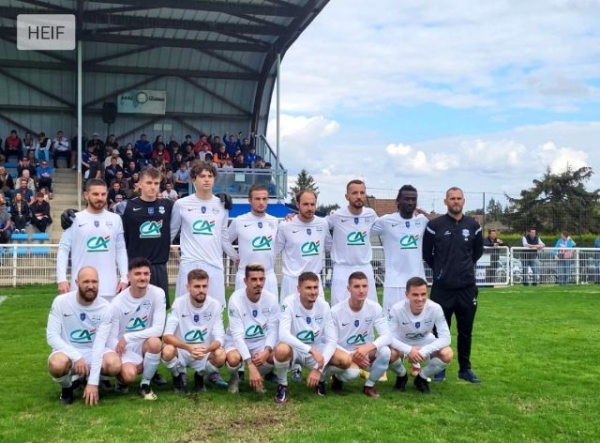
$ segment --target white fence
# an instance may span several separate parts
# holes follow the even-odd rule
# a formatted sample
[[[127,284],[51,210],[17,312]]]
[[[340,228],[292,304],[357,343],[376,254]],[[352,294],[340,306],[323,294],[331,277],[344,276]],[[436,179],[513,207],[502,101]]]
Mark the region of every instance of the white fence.
[[[490,286],[529,283],[549,284],[566,283],[575,284],[600,283],[600,250],[591,248],[579,248],[571,249],[572,254],[567,258],[560,258],[556,248],[545,248],[534,257],[527,257],[527,248],[516,248],[498,247],[486,249],[483,256],[476,265],[476,278],[478,286]],[[4,287],[31,284],[47,284],[56,282],[56,259],[58,244],[18,244],[0,245],[0,286]],[[373,247],[373,265],[377,284],[383,285],[385,277],[385,262],[382,247]],[[179,246],[172,246],[168,269],[170,284],[175,284],[179,266]],[[225,258],[224,261],[227,286],[234,286],[236,268],[231,261]],[[328,257],[324,262],[323,279],[327,284],[331,278],[331,262]],[[425,263],[426,279],[432,284],[432,271]],[[278,261],[275,271],[280,272],[281,267]]]

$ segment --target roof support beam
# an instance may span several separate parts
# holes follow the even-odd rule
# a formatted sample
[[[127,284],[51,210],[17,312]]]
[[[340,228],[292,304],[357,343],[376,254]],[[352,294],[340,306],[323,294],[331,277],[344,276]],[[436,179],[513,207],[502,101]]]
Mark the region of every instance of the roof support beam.
[[[18,76],[12,74],[4,69],[0,68],[0,74],[1,74],[35,91],[52,99],[70,107],[74,107],[76,105],[69,101],[38,86],[23,79]]]
[[[157,75],[129,85],[119,89],[115,91],[112,91],[102,96],[83,104],[84,109],[90,108],[96,104],[103,102],[108,99],[112,97],[116,100],[116,96],[132,89],[134,89],[162,78],[162,76]]]
[[[185,81],[209,95],[214,98],[228,105],[243,114],[246,114],[249,118],[251,115],[251,113],[237,104],[218,94],[214,92],[210,89],[204,86],[199,84],[193,80],[184,76],[180,77]]]

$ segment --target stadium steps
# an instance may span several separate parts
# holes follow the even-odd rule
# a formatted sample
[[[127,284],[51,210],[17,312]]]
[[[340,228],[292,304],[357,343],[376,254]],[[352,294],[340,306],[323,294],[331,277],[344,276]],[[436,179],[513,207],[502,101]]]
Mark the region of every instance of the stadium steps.
[[[60,223],[60,216],[63,211],[68,208],[77,208],[77,172],[70,169],[60,168],[54,170],[53,179],[53,185],[54,191],[52,200],[50,200],[51,212],[53,223],[49,228],[50,240],[51,243],[58,243],[63,232]],[[86,204],[82,200],[82,205]]]

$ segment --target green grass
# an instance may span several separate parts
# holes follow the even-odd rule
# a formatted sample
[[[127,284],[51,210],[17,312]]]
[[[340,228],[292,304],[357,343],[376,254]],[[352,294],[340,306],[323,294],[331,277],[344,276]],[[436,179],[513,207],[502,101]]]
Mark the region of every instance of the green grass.
[[[67,408],[58,403],[59,388],[46,373],[46,361],[49,349],[45,341],[45,323],[55,289],[53,285],[3,289],[0,295],[9,296],[0,307],[0,341],[3,346],[0,362],[0,379],[3,383],[0,399],[0,442],[218,442],[223,441],[298,442],[302,441],[335,442],[377,441],[382,442],[596,442],[600,429],[597,413],[600,408],[598,358],[598,313],[600,309],[600,286],[487,289],[481,291],[473,351],[473,366],[483,383],[477,386],[456,380],[456,363],[451,364],[446,382],[432,385],[432,395],[424,396],[413,389],[411,380],[406,393],[392,392],[393,378],[389,371],[390,381],[376,385],[382,397],[375,401],[360,394],[360,380],[346,386],[343,395],[328,394],[325,398],[317,397],[304,386],[291,385],[290,402],[283,406],[272,401],[274,386],[268,386],[269,394],[260,397],[245,386],[237,397],[215,388],[200,396],[179,397],[170,392],[171,385],[157,390],[158,402],[146,402],[133,392],[128,395],[105,394],[97,407],[86,407],[80,399]]]

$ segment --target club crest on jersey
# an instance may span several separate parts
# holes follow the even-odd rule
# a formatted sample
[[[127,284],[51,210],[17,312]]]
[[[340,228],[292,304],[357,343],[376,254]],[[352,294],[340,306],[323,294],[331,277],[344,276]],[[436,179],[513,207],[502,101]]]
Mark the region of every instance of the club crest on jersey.
[[[94,225],[97,229],[100,225],[100,222],[96,220],[95,222],[94,220]]]
[[[354,223],[357,224],[359,224],[359,218],[357,217],[354,218]]]
[[[307,324],[311,324],[311,320],[312,321],[310,317],[306,317],[306,322]]]
[[[270,313],[270,309],[268,308],[264,308],[262,309],[262,313],[264,316],[268,316]]]
[[[145,309],[150,309],[152,305],[150,301],[149,300],[145,300],[143,301],[141,306]]]
[[[148,207],[148,214],[150,215],[154,215],[154,209],[156,208],[152,207]]]
[[[113,223],[110,221],[106,221],[106,225],[108,229],[109,227],[109,229],[113,227]]]
[[[406,221],[405,224],[405,225],[408,229],[410,226],[410,221]]]
[[[263,227],[263,222],[261,221],[258,222],[258,227],[262,229]]]
[[[252,309],[252,316],[256,318],[258,314],[258,312],[255,308],[253,311]]]
[[[416,226],[419,227],[421,226],[421,222],[420,220],[416,220],[415,223]]]
[[[312,230],[311,228],[307,228],[307,235],[311,235],[312,234]]]
[[[86,317],[86,314],[84,313],[80,313],[80,319],[81,321],[85,321]]]
[[[194,322],[198,322],[199,320],[199,315],[197,314],[196,313],[193,317]]]
[[[158,211],[161,214],[165,214],[166,211],[164,206],[159,206]]]
[[[203,206],[201,208],[201,213],[204,214],[206,213],[206,208],[207,207]]]
[[[212,207],[212,213],[214,214],[218,214],[220,212],[219,208],[214,207],[213,209]]]
[[[467,241],[470,234],[469,230],[467,229],[463,229],[462,232],[463,238],[464,236],[465,241]]]
[[[365,323],[367,324],[371,324],[373,322],[373,318],[372,317],[369,317],[365,318]]]
[[[415,322],[415,328],[419,329],[421,325],[421,323],[419,322]]]
[[[90,319],[93,325],[94,323],[95,327],[97,325],[101,322],[101,317],[99,316],[92,316]]]
[[[323,318],[322,316],[318,316],[316,317],[315,318],[315,323],[319,325],[323,322]]]
[[[210,321],[212,318],[212,313],[208,312],[210,313],[205,313],[203,317],[205,321]]]
[[[354,321],[354,326],[357,327],[358,327],[360,323],[358,319],[357,319],[355,320]]]

